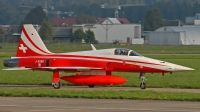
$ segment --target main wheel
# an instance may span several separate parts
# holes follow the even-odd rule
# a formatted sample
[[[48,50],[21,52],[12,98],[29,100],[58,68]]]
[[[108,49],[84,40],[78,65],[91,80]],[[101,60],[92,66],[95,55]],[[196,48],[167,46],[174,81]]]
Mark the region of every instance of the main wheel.
[[[143,83],[140,84],[140,88],[142,89],[146,89],[146,85],[144,81]]]
[[[62,83],[60,81],[56,84],[51,85],[56,89],[59,89],[62,85]]]
[[[91,88],[92,88],[96,85],[88,85],[90,89]]]

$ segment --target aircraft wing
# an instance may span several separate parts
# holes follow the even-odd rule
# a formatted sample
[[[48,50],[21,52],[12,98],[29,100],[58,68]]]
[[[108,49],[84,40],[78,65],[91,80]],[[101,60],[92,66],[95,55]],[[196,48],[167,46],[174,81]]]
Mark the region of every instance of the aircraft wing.
[[[79,71],[92,70],[103,70],[103,68],[89,67],[43,67],[29,68],[22,67],[18,68],[20,67],[17,67],[13,68],[7,68],[2,70],[29,70],[34,69],[32,70],[36,69],[51,70],[75,70]]]
[[[39,69],[52,70],[74,70],[81,71],[84,70],[82,71],[89,70],[103,70],[103,68],[91,67],[79,67],[75,66],[77,67],[39,67],[35,69]],[[34,68],[33,67],[33,69],[34,69]]]
[[[15,68],[11,68],[1,69],[4,70],[29,70],[33,68],[28,68],[22,67],[18,68],[20,67],[13,67]]]

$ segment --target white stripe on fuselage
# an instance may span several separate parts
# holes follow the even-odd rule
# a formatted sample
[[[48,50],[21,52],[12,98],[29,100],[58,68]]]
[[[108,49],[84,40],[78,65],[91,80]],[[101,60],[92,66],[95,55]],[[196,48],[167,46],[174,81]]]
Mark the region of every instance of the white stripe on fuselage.
[[[158,60],[157,60],[149,58],[138,56],[133,56],[135,57],[129,56],[110,56],[112,55],[108,56],[102,56],[88,57],[84,57],[85,55],[82,57],[80,55],[76,55],[73,57],[74,56],[67,57],[63,57],[68,55],[66,54],[65,56],[63,53],[63,56],[47,56],[49,55],[43,56],[39,56],[27,57],[29,58],[55,58],[75,60],[88,60],[92,61],[107,62],[124,63],[128,64],[135,65],[143,67],[147,67],[161,70],[170,71],[172,70],[167,70],[167,67],[170,67],[175,64],[167,63],[168,64],[159,63],[162,61]],[[102,58],[107,58],[105,59],[100,59]],[[79,56],[81,57],[76,57]],[[22,57],[25,58],[26,58],[26,57]],[[149,61],[144,61],[147,60]],[[72,55],[71,53],[70,55]],[[108,59],[109,58],[111,59]],[[136,59],[133,59],[134,58]]]

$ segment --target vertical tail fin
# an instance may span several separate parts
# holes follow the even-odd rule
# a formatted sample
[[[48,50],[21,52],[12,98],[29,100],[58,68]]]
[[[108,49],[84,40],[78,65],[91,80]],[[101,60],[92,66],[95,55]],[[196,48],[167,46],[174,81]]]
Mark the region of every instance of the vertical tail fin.
[[[35,29],[32,24],[24,24],[22,28],[22,30],[21,37],[19,42],[16,56],[18,57],[29,56],[35,56],[51,54],[51,53],[46,47],[40,37],[38,33]]]

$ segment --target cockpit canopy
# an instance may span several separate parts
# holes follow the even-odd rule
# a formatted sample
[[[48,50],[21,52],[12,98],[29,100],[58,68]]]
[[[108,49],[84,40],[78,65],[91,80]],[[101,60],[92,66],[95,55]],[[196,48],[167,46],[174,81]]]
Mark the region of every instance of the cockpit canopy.
[[[143,56],[134,51],[129,49],[121,48],[116,48],[114,52],[115,55],[119,55],[130,56]]]

